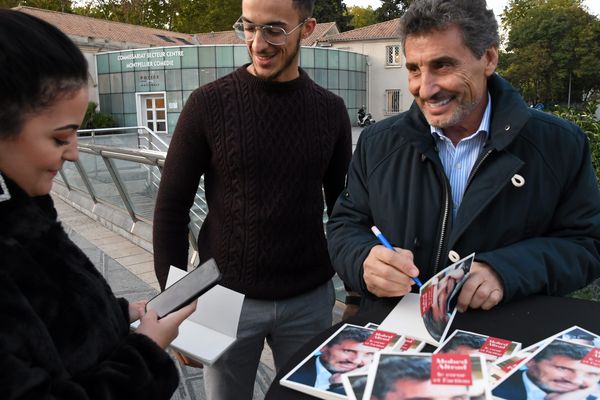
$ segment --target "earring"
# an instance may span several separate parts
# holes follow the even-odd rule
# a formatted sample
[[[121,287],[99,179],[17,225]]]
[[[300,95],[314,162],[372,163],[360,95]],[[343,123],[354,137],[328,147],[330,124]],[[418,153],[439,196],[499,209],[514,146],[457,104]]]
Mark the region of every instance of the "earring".
[[[11,197],[6,184],[1,173],[0,174],[0,202],[6,201],[11,199]]]

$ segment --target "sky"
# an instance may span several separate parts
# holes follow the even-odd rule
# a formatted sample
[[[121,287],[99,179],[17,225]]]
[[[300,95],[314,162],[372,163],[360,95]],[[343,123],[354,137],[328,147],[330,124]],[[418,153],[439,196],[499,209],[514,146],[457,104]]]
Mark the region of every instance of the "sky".
[[[358,5],[356,6],[366,7],[370,5],[374,9],[378,8],[381,4],[381,1],[377,0],[343,0],[347,7]],[[503,9],[507,4],[509,0],[487,0],[488,6],[492,8],[497,16],[502,13]],[[583,2],[588,8],[591,14],[598,16],[600,16],[600,0],[584,0]]]

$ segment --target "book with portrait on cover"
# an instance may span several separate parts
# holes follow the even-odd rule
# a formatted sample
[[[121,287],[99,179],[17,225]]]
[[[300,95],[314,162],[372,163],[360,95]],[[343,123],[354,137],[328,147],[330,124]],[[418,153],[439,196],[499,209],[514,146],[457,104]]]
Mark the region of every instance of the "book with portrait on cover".
[[[408,336],[415,339],[424,341],[437,347],[444,341],[456,312],[456,304],[459,292],[469,275],[474,256],[474,253],[449,266],[424,283],[418,294],[410,293],[404,296],[378,327],[382,330]]]
[[[481,354],[488,361],[494,361],[501,358],[511,356],[521,348],[521,343],[505,339],[480,334],[463,330],[455,330],[433,353],[437,353]]]
[[[464,400],[471,399],[475,400],[492,399],[487,378],[486,363],[482,355],[417,353],[419,354],[381,352],[376,354],[369,371],[363,398],[371,400],[400,399],[457,399]]]
[[[494,385],[492,393],[496,399],[555,399],[596,400],[600,399],[600,348],[577,342],[555,338],[542,344],[534,353],[529,356],[515,368],[513,368]]]

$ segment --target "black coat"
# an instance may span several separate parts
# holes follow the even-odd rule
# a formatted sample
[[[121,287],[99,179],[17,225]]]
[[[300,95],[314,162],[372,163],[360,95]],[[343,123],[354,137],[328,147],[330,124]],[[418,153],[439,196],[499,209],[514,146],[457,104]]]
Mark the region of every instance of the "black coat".
[[[145,335],[129,333],[128,305],[125,299],[116,299],[107,283],[79,248],[69,239],[59,222],[50,196],[31,198],[4,176],[9,196],[0,187],[0,396],[4,399],[168,399],[177,387],[178,377],[176,368],[167,353]]]
[[[456,219],[452,215],[450,185],[446,177],[428,123],[415,103],[409,111],[382,121],[361,133],[349,170],[346,188],[338,200],[327,227],[330,254],[335,270],[352,289],[362,294],[365,303],[398,301],[378,299],[368,292],[363,277],[362,265],[372,247],[379,243],[369,229],[375,224],[394,246],[411,250],[423,282],[448,265],[451,252],[463,257],[475,252],[475,260],[489,264],[499,274],[504,286],[504,301],[533,294],[564,295],[582,287],[600,275],[600,194],[591,161],[587,137],[578,127],[564,120],[527,107],[517,92],[501,77],[494,75],[487,81],[491,99],[491,117],[489,137],[472,171]]]

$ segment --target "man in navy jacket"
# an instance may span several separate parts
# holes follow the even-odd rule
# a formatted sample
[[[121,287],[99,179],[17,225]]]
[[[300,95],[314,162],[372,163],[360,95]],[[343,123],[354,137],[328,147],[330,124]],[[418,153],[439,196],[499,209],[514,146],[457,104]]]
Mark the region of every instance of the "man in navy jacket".
[[[415,100],[409,111],[379,122],[362,133],[349,169],[346,188],[338,200],[328,224],[329,250],[335,269],[348,286],[363,295],[363,303],[391,302],[411,291],[414,277],[426,280],[449,264],[471,253],[476,253],[470,276],[461,290],[456,306],[461,311],[471,308],[490,309],[500,302],[534,294],[565,295],[584,286],[600,276],[600,196],[591,161],[587,137],[577,126],[551,115],[528,108],[516,90],[495,73],[498,60],[498,26],[492,10],[488,10],[485,0],[415,0],[402,18],[401,33],[410,90]],[[375,224],[396,249],[395,253],[378,244],[370,229]]]

